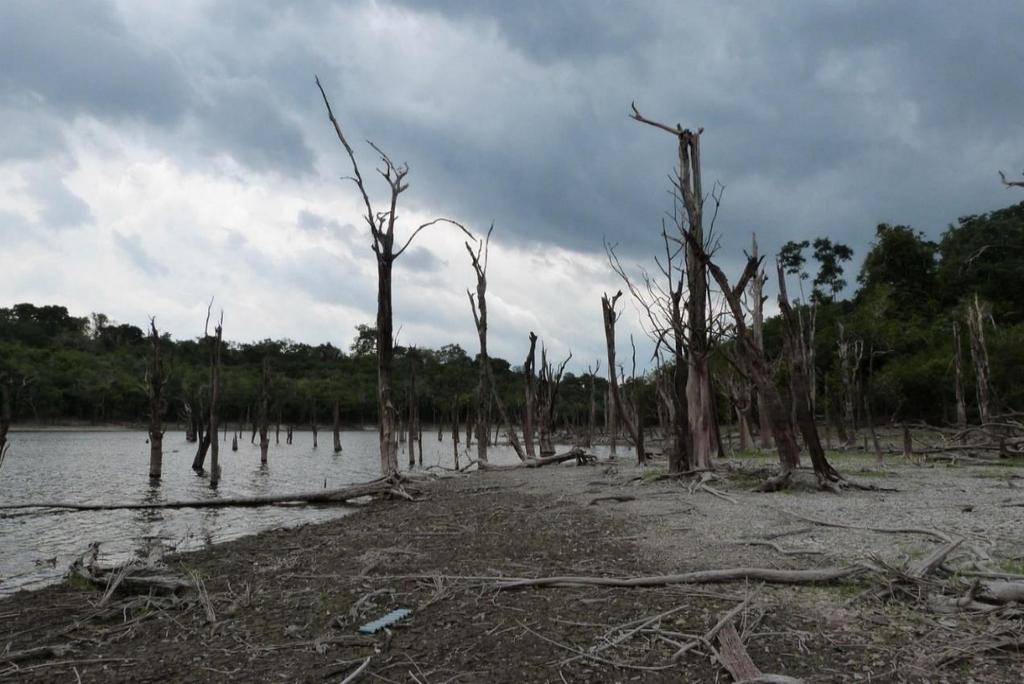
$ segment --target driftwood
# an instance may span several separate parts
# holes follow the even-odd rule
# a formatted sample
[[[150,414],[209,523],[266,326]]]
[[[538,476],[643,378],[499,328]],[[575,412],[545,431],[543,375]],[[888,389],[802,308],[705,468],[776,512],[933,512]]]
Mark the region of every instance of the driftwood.
[[[581,447],[574,447],[570,451],[555,455],[536,458],[528,458],[520,463],[511,465],[493,465],[483,462],[477,463],[479,469],[488,471],[509,470],[523,468],[536,468],[561,463],[575,459],[578,465],[594,464],[598,457],[587,453]]]
[[[343,488],[293,494],[178,501],[142,503],[103,503],[95,504],[64,502],[44,502],[9,504],[0,505],[0,510],[39,508],[79,511],[123,510],[140,510],[186,508],[254,507],[273,505],[298,504],[332,504],[345,503],[353,499],[369,496],[389,494],[409,499],[413,496],[397,482],[389,479],[380,479],[369,482],[351,485]]]
[[[633,577],[629,578],[574,576],[558,576],[497,582],[497,590],[507,590],[534,587],[569,586],[604,586],[630,588],[635,587],[652,587],[676,584],[698,584],[743,581],[759,581],[776,584],[802,584],[825,583],[856,576],[867,571],[863,566],[856,565],[843,567],[831,567],[802,570],[782,570],[770,568],[733,568],[718,570],[709,570],[670,575]]]

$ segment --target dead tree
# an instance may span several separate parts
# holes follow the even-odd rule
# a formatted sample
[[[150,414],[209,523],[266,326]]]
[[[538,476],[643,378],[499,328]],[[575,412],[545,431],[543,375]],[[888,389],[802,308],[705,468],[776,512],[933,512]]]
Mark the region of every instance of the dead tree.
[[[952,324],[954,354],[953,352],[954,375],[954,383],[956,403],[956,424],[958,429],[962,431],[967,427],[967,419],[963,377],[962,348],[959,323],[955,321]]]
[[[708,302],[707,267],[698,256],[696,248],[705,249],[703,218],[704,195],[702,186],[700,152],[700,138],[703,128],[695,132],[678,125],[673,127],[644,118],[633,104],[631,118],[669,133],[676,138],[678,146],[678,189],[686,214],[686,232],[692,239],[686,241],[685,256],[687,283],[687,365],[686,388],[687,418],[689,425],[689,466],[696,468],[710,468],[715,444],[716,423],[713,404],[715,400],[711,385],[710,366],[710,349],[708,329]]]
[[[320,82],[316,78],[316,84],[322,96],[329,120],[352,165],[353,175],[349,178],[358,188],[365,212],[363,219],[369,228],[372,239],[372,248],[377,262],[378,286],[376,329],[377,336],[379,432],[381,473],[387,478],[398,474],[396,422],[397,418],[392,396],[394,344],[392,300],[392,271],[395,260],[403,254],[418,234],[427,227],[443,222],[456,226],[472,239],[472,235],[460,224],[447,218],[437,218],[418,226],[400,248],[395,248],[395,233],[399,195],[409,187],[405,181],[410,169],[407,164],[396,164],[374,144],[369,143],[381,160],[384,169],[377,169],[388,185],[389,195],[386,211],[375,211],[372,204],[352,148],[343,133]]]
[[[628,275],[614,251],[615,246],[604,243],[610,266],[623,280],[643,314],[641,320],[648,335],[655,344],[654,356],[660,359],[663,349],[673,356],[671,382],[664,387],[658,382],[659,394],[666,405],[670,426],[666,442],[670,473],[678,473],[690,469],[690,437],[686,393],[687,379],[687,332],[683,317],[683,296],[686,285],[685,266],[679,262],[682,250],[677,244],[682,242],[677,238],[670,239],[663,220],[661,234],[665,254],[655,260],[664,282],[658,281],[642,268],[637,283]],[[684,231],[685,227],[674,211],[673,217],[677,230]]]
[[[216,440],[217,434],[211,434],[209,430],[208,414],[201,395],[198,395],[197,402],[196,415],[194,424],[196,429],[197,447],[192,466],[193,470],[199,473],[203,471],[206,456],[212,441]]]
[[[500,419],[506,427],[510,442],[520,460],[526,460],[527,456],[519,442],[516,431],[497,389],[487,349],[487,307],[486,303],[487,273],[490,237],[494,227],[492,223],[483,241],[478,241],[475,252],[469,242],[464,243],[476,276],[476,295],[467,289],[467,293],[480,343],[480,352],[478,360],[480,366],[478,386],[478,406],[483,407],[492,399],[498,410]],[[487,461],[487,436],[489,432],[486,412],[481,409],[478,413],[478,461],[485,465]],[[531,348],[535,343],[535,336],[531,334]]]
[[[739,435],[739,450],[744,451],[750,448],[751,442],[750,422],[749,418],[752,406],[752,399],[749,384],[744,379],[731,376],[724,383],[730,400],[733,406],[737,421],[737,427]]]
[[[210,397],[208,434],[213,436],[210,440],[210,456],[211,460],[210,479],[210,487],[216,487],[219,482],[221,472],[219,464],[219,446],[216,438],[218,426],[218,412],[220,397],[220,378],[221,372],[223,311],[221,313],[219,321],[215,328],[213,337],[207,334],[210,312],[208,308],[207,324],[204,328],[204,334],[208,339],[210,346]]]
[[[262,466],[268,463],[269,440],[269,419],[272,378],[269,358],[265,357],[262,362],[259,408],[259,417],[260,457]]]
[[[973,299],[968,305],[967,318],[971,356],[975,371],[976,389],[980,421],[983,426],[991,423],[991,393],[989,361],[984,333],[984,327],[985,319],[991,317],[976,293]]]
[[[313,440],[313,448],[318,449],[318,429],[316,407],[315,399],[311,399],[309,416],[311,429]]]
[[[338,453],[342,451],[342,447],[340,435],[340,404],[338,399],[336,397],[333,407],[333,452]]]
[[[571,350],[568,356],[556,369],[554,365],[547,362],[546,350],[542,344],[541,357],[541,368],[538,381],[538,425],[540,452],[541,457],[549,456],[555,453],[552,437],[555,415],[556,404],[561,380],[565,367],[572,357]]]
[[[754,277],[750,279],[749,294],[749,310],[751,317],[751,332],[755,339],[756,344],[763,349],[763,307],[766,300],[764,293],[764,287],[767,282],[767,275],[764,270],[763,265],[759,265]],[[767,410],[762,408],[765,402],[760,390],[758,388],[756,395],[758,409],[759,429],[759,444],[762,449],[769,449],[773,447],[770,421]],[[751,258],[760,264],[756,234],[752,239],[752,247]]]
[[[733,316],[735,334],[741,360],[736,363],[737,368],[748,375],[764,399],[761,409],[766,412],[780,461],[780,473],[762,484],[761,491],[775,491],[787,487],[796,471],[799,463],[799,448],[794,434],[789,411],[783,402],[781,394],[773,379],[763,348],[751,330],[747,326],[741,302],[741,297],[750,279],[756,276],[761,263],[751,258],[735,287],[731,286],[726,276],[714,262],[708,261],[708,268],[719,286]]]
[[[410,383],[407,402],[408,406],[408,438],[407,440],[409,469],[412,469],[416,465],[415,452],[415,442],[418,438],[418,430],[417,426],[418,420],[416,386],[415,357],[410,357]]]
[[[643,450],[643,440],[638,432],[639,426],[635,424],[626,411],[619,386],[616,361],[615,325],[619,317],[615,310],[616,304],[623,292],[619,291],[610,298],[604,293],[601,300],[606,342],[608,369],[608,379],[614,414],[615,418],[623,424],[636,445],[638,463],[643,464],[646,460],[646,455]],[[612,439],[615,439],[613,431]]]
[[[165,370],[161,354],[160,336],[155,326],[155,318],[151,316],[149,333],[150,353],[146,369],[144,386],[146,390],[150,408],[149,440],[150,444],[150,455],[149,476],[151,480],[160,480],[162,472],[162,443],[164,432],[162,425],[162,418],[167,406],[164,391],[170,376]]]
[[[804,346],[806,342],[801,324],[791,306],[786,289],[785,274],[782,265],[778,263],[777,268],[779,284],[778,303],[782,314],[783,326],[784,352],[789,363],[790,384],[796,411],[796,421],[810,456],[819,487],[838,492],[838,484],[844,480],[828,461],[820,440],[814,415],[808,370],[805,365],[807,358]]]
[[[536,457],[534,445],[534,418],[536,410],[536,403],[537,395],[535,369],[535,350],[537,337],[532,330],[529,334],[529,350],[523,366],[525,399],[523,414],[523,438],[526,454],[530,460]]]
[[[600,360],[598,359],[594,367],[588,366],[590,405],[587,430],[586,445],[589,448],[593,446],[594,435],[596,430],[596,417],[597,413],[596,396],[596,378],[600,368]]]

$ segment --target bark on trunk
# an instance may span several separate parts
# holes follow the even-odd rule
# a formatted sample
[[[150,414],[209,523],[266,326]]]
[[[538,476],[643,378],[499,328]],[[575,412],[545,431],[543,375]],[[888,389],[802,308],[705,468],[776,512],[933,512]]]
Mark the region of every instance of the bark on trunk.
[[[333,452],[338,453],[342,451],[342,448],[340,436],[340,407],[339,402],[336,398],[333,408]]]
[[[614,409],[614,416],[625,426],[628,433],[633,439],[636,446],[638,463],[643,464],[646,460],[642,435],[638,432],[638,427],[630,417],[625,409],[618,382],[616,360],[615,324],[618,317],[615,310],[615,305],[623,292],[619,291],[610,299],[606,293],[602,295],[602,309],[606,342],[607,358],[609,374],[609,388]],[[613,455],[615,447],[615,433],[613,427],[611,447]]]
[[[969,306],[967,317],[969,332],[971,357],[975,369],[976,387],[980,423],[985,426],[991,422],[991,413],[990,398],[991,394],[990,381],[990,369],[984,333],[984,322],[987,314],[976,293],[973,300]]]
[[[146,385],[150,408],[149,440],[150,448],[149,478],[153,480],[160,480],[162,473],[162,444],[163,436],[162,417],[166,407],[164,389],[168,378],[165,372],[161,356],[160,339],[159,334],[155,326],[155,318],[151,318],[149,335],[151,348],[149,362],[146,373]],[[0,455],[4,447],[0,442]]]
[[[0,376],[0,465],[1,465],[7,453],[9,446],[7,437],[11,422],[11,396],[12,392],[11,388],[12,384],[10,378]]]
[[[955,378],[956,418],[956,424],[959,430],[964,430],[967,425],[967,419],[962,364],[962,347],[959,323],[954,321],[952,325],[954,353],[953,355]]]
[[[222,347],[222,328],[223,314],[221,314],[220,322],[214,329],[214,335],[208,339],[211,345],[210,407],[209,416],[209,434],[214,436],[210,441],[210,456],[211,460],[210,481],[211,487],[216,487],[219,482],[221,471],[219,463],[219,446],[216,438],[218,427],[218,412],[220,397],[220,382]]]
[[[525,399],[523,418],[523,439],[527,457],[532,459],[536,457],[534,445],[534,422],[536,398],[535,359],[535,351],[537,336],[531,331],[529,335],[530,347],[523,367],[524,371]]]
[[[262,363],[261,384],[261,388],[259,408],[259,420],[260,454],[261,464],[266,465],[268,461],[269,443],[269,420],[271,385],[272,379],[271,375],[269,358],[264,358]]]

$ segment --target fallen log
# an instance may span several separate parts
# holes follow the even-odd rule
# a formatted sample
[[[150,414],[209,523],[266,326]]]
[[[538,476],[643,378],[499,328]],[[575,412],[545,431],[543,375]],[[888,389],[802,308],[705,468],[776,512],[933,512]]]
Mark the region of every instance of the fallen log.
[[[133,510],[188,508],[254,507],[273,505],[306,504],[340,504],[362,497],[387,494],[410,498],[409,493],[403,489],[400,483],[385,478],[369,482],[354,484],[343,488],[293,494],[219,498],[163,502],[123,503],[103,503],[41,502],[10,504],[0,505],[0,510],[24,509],[33,508],[78,511]]]
[[[674,584],[704,584],[743,581],[758,581],[777,584],[802,584],[825,583],[856,576],[867,572],[867,568],[859,565],[841,567],[831,567],[801,570],[783,570],[771,568],[736,568],[699,571],[670,575],[633,577],[627,578],[575,576],[558,576],[506,581],[499,581],[495,587],[500,591],[530,587],[575,586],[603,586],[628,588],[664,586]]]
[[[494,465],[487,463],[478,463],[479,470],[494,471],[510,470],[524,468],[536,468],[561,463],[575,459],[578,465],[596,463],[597,457],[592,454],[586,453],[582,448],[574,447],[570,451],[560,454],[545,457],[529,458],[519,463],[511,465]]]

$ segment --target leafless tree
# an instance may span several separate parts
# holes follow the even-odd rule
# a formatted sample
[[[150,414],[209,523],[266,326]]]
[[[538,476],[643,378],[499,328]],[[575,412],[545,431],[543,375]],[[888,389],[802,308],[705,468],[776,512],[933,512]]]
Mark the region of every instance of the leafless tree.
[[[597,374],[600,370],[600,362],[599,358],[594,366],[588,366],[590,405],[587,430],[586,445],[588,448],[593,446],[593,441],[596,428],[597,405],[596,400],[596,382]]]
[[[547,361],[546,350],[542,343],[541,356],[541,368],[538,380],[538,426],[540,453],[541,457],[553,455],[555,451],[552,439],[552,435],[556,413],[556,404],[562,377],[566,366],[572,357],[571,351],[566,359],[557,366]]]
[[[376,325],[377,338],[379,431],[381,472],[387,478],[398,474],[396,422],[397,418],[392,396],[394,344],[392,298],[392,272],[394,263],[406,250],[420,232],[429,227],[443,222],[456,226],[472,239],[472,235],[458,222],[445,218],[436,218],[417,227],[400,247],[395,247],[395,230],[398,217],[397,209],[399,197],[408,187],[406,180],[409,170],[408,164],[395,164],[376,144],[368,143],[379,156],[384,168],[377,169],[387,184],[389,195],[385,211],[376,211],[373,206],[353,151],[334,114],[324,89],[317,78],[316,84],[322,96],[329,120],[352,165],[353,175],[349,178],[358,188],[365,212],[363,218],[369,228],[372,239],[372,249],[376,258],[378,275],[378,303]]]
[[[487,338],[488,324],[486,299],[487,281],[487,270],[489,258],[489,241],[494,228],[492,223],[484,239],[477,241],[475,250],[469,242],[464,243],[476,276],[476,293],[466,289],[480,343],[478,394],[478,406],[482,408],[493,400],[508,434],[510,442],[520,460],[526,460],[527,454],[520,443],[514,426],[498,392],[487,348]],[[487,465],[487,454],[489,429],[487,411],[479,410],[478,415],[478,462]]]
[[[757,271],[751,279],[748,291],[749,295],[749,303],[747,307],[751,317],[751,332],[755,339],[757,346],[763,349],[763,332],[764,318],[763,309],[766,298],[764,294],[764,287],[767,282],[767,276],[759,256],[759,249],[755,234],[752,238],[752,245],[751,258],[759,264]],[[765,402],[759,388],[756,395],[757,399],[759,426],[759,443],[762,449],[769,449],[773,447],[770,422],[767,410],[762,408]]]
[[[705,197],[702,184],[700,150],[700,138],[703,128],[695,132],[680,125],[669,126],[644,117],[633,103],[631,118],[637,121],[667,132],[675,137],[678,145],[678,184],[679,196],[686,213],[685,229],[692,240],[686,240],[685,250],[687,302],[687,355],[686,398],[689,432],[689,466],[699,468],[711,467],[712,455],[717,447],[715,440],[717,429],[714,408],[714,395],[711,387],[707,268],[697,254],[697,247],[707,252],[703,219]]]
[[[10,446],[7,437],[11,423],[12,381],[10,377],[6,374],[0,374],[0,467],[2,465]]]
[[[151,316],[149,333],[150,349],[150,354],[147,365],[144,384],[150,405],[150,422],[149,426],[150,456],[149,477],[153,480],[160,480],[162,472],[162,441],[164,433],[162,425],[162,418],[167,406],[164,390],[169,379],[169,375],[165,370],[161,354],[160,336],[155,325],[155,318]]]
[[[531,459],[536,457],[534,445],[534,421],[536,413],[537,394],[535,370],[535,353],[537,337],[532,330],[529,334],[529,350],[523,366],[525,400],[523,412],[523,438],[527,457]]]
[[[953,342],[954,384],[956,403],[956,424],[958,429],[962,431],[967,427],[967,419],[963,377],[962,346],[959,323],[955,321],[952,324]]]
[[[643,445],[644,441],[639,431],[641,427],[630,417],[626,408],[619,382],[616,360],[616,348],[615,325],[620,315],[616,310],[617,301],[623,294],[619,290],[614,296],[609,297],[606,293],[602,295],[602,309],[606,341],[609,389],[611,396],[612,409],[617,420],[623,424],[636,446],[638,463],[643,464],[646,460]]]

